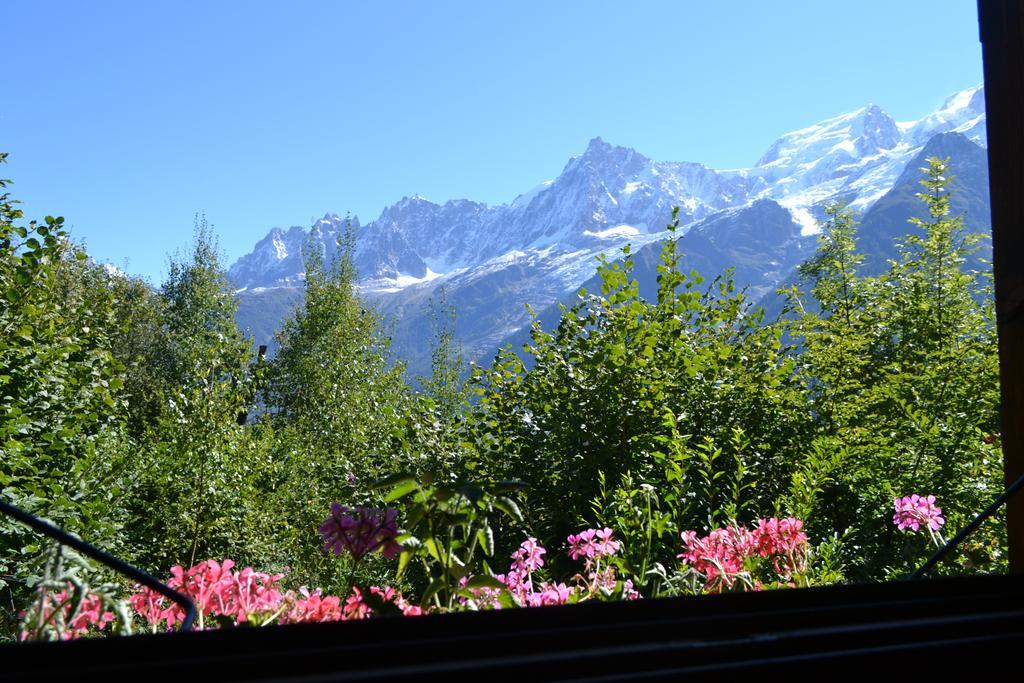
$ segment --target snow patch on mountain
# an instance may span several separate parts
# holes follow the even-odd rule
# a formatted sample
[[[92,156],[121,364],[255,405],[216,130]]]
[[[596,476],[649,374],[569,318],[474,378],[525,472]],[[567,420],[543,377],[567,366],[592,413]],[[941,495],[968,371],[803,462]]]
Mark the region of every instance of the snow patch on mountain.
[[[400,275],[394,278],[383,278],[375,280],[363,280],[359,285],[362,290],[370,292],[390,293],[399,291],[408,287],[425,284],[437,279],[444,275],[433,271],[428,266],[425,274],[421,277],[415,277],[407,275]]]
[[[642,224],[643,229],[629,225],[624,224],[597,231],[584,230],[583,235],[591,237],[601,240],[630,238],[638,235],[642,232],[647,232],[646,225]]]
[[[801,228],[800,235],[805,237],[820,234],[821,232],[821,227],[808,208],[803,206],[787,207],[793,219]]]

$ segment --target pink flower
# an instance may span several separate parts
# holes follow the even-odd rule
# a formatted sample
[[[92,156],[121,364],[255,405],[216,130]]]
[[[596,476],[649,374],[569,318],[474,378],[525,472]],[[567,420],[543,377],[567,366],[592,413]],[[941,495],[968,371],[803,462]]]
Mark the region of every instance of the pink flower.
[[[234,562],[226,558],[221,564],[212,559],[202,562],[187,570],[177,565],[171,568],[172,577],[168,582],[168,586],[183,593],[192,599],[200,618],[212,614],[226,614],[224,607],[227,592],[230,592],[234,576],[230,570],[234,567]],[[169,627],[184,619],[184,610],[175,603],[164,613]]]
[[[476,605],[481,608],[497,609],[501,609],[500,593],[500,589],[487,587],[471,588],[469,590]],[[471,577],[465,575],[460,581],[460,586],[465,588]],[[503,574],[498,574],[493,577],[499,582],[506,583],[506,576]],[[469,600],[464,597],[459,598],[460,604],[465,605]]]
[[[520,563],[522,567],[531,572],[536,571],[545,565],[541,555],[546,554],[546,550],[538,544],[536,538],[531,537],[522,543],[519,549],[513,553],[513,558],[516,563]]]
[[[517,595],[521,598],[533,591],[533,585],[528,572],[521,562],[516,561],[511,565],[508,574],[504,577],[504,582],[512,593]]]
[[[617,582],[616,572],[614,566],[609,566],[599,572],[593,571],[588,574],[591,585],[595,587],[609,592],[614,590]]]
[[[254,617],[268,618],[275,615],[285,603],[286,595],[276,586],[285,574],[271,574],[255,571],[250,566],[237,572],[233,571],[235,564],[231,559],[221,561],[209,560],[202,562],[187,570],[179,566],[172,567],[168,585],[192,599],[202,625],[208,616],[228,616],[236,623],[251,621]],[[163,620],[169,629],[184,618],[184,611],[176,603],[168,606],[162,597],[148,589],[142,588],[128,599],[137,612],[154,628]]]
[[[218,597],[220,603],[219,613],[233,616],[239,624],[250,620],[251,615],[265,615],[276,612],[285,597],[274,585],[285,575],[281,574],[272,575],[254,571],[250,566],[232,576],[232,585],[225,588]]]
[[[752,580],[751,571],[758,566],[757,558],[770,558],[773,569],[782,579],[789,580],[793,573],[804,571],[807,557],[807,535],[802,531],[803,521],[793,518],[758,520],[757,527],[752,530],[738,525],[714,529],[706,537],[700,538],[695,531],[686,531],[681,534],[686,550],[677,556],[696,571],[704,576],[705,590],[716,592],[732,587],[742,575]],[[756,591],[760,583],[754,578],[753,583]]]
[[[574,559],[584,558],[586,577],[578,574],[574,578],[575,586],[544,581],[534,582],[536,577],[531,573],[544,566],[541,556],[546,552],[533,537],[528,539],[512,554],[513,561],[507,575],[494,577],[504,583],[520,605],[529,607],[562,604],[601,597],[604,592],[613,591],[618,584],[615,567],[611,564],[601,568],[596,561],[619,551],[621,545],[612,538],[612,529],[601,530],[588,529],[577,534],[568,536],[569,554]],[[499,592],[488,589],[473,589],[473,597],[481,607],[500,608]],[[625,581],[623,585],[623,599],[635,599],[639,597],[631,582]]]
[[[569,535],[567,539],[569,546],[569,555],[574,561],[584,557],[588,557],[591,550],[590,545],[579,535]]]
[[[424,610],[420,606],[406,603],[405,605],[399,604],[399,606],[402,610],[404,616],[420,616],[425,614]]]
[[[151,627],[155,627],[166,618],[167,606],[167,601],[163,596],[150,589],[136,585],[136,589],[140,592],[135,593],[129,597],[129,602],[135,611],[143,617]]]
[[[409,603],[391,586],[381,588],[377,586],[371,586],[369,591],[386,602],[392,602],[406,616],[417,616],[424,613],[420,607]],[[358,587],[353,587],[353,594],[346,599],[344,607],[342,608],[343,618],[347,620],[367,618],[373,614],[372,608],[364,602],[363,594]]]
[[[807,535],[802,531],[803,521],[793,518],[785,518],[781,520],[774,518],[758,520],[758,528],[754,531],[760,556],[764,558],[772,557],[775,570],[781,577],[788,579],[793,573],[805,569],[806,557]]]
[[[285,574],[258,572],[249,566],[235,573],[233,560],[203,562],[186,571],[179,566],[172,568],[172,577],[168,584],[194,600],[201,617],[229,617],[233,623],[295,623],[320,622],[368,618],[373,612],[357,587],[345,601],[336,596],[323,596],[320,590],[311,591],[304,587],[297,591],[284,591],[279,583]],[[170,630],[183,617],[183,611],[176,605],[166,606],[165,599],[149,589],[141,588],[129,598],[131,605],[155,629],[164,621]],[[369,590],[386,602],[393,602],[406,616],[422,615],[423,609],[409,603],[392,587],[373,587]]]
[[[281,623],[307,623],[337,621],[342,620],[341,600],[336,596],[322,596],[319,589],[311,593],[305,588],[301,588],[298,595],[292,592],[286,593],[286,599],[290,604],[289,609],[282,615]]]
[[[545,582],[541,584],[540,591],[530,594],[527,599],[527,605],[532,607],[541,606],[565,604],[568,600],[573,591],[564,584],[549,584]]]
[[[392,559],[400,553],[403,547],[394,540],[398,536],[397,519],[398,511],[392,508],[381,509],[365,507],[348,508],[336,502],[331,504],[331,514],[318,529],[325,542],[325,551],[333,551],[337,556],[346,550],[357,560],[368,554],[379,550],[387,559]]]
[[[600,557],[605,557],[613,555],[619,550],[620,544],[611,538],[613,533],[609,527],[595,532],[596,539],[592,544],[595,556]]]
[[[366,618],[372,613],[371,609],[364,601],[361,593],[358,587],[353,587],[353,594],[346,598],[345,603],[342,609],[343,618],[347,620],[356,620]]]
[[[613,531],[608,527],[601,530],[589,529],[585,530],[576,535],[571,535],[566,538],[569,544],[569,554],[572,559],[599,560],[617,553],[620,548],[620,543],[612,538]]]
[[[754,532],[757,537],[758,552],[763,557],[792,551],[807,542],[807,536],[802,531],[803,521],[793,518],[785,518],[781,520],[774,517],[768,520],[762,519],[758,521],[758,527]]]
[[[745,527],[731,526],[712,530],[707,537],[698,538],[695,531],[683,531],[682,538],[687,547],[678,557],[705,576],[705,589],[715,591],[732,586],[739,574],[744,571],[745,559],[757,551],[757,538]]]
[[[68,583],[68,589],[54,593],[43,589],[42,603],[39,614],[35,615],[37,624],[49,623],[56,625],[57,620],[54,615],[59,614],[65,628],[58,634],[62,640],[76,639],[89,633],[90,629],[102,630],[114,620],[114,614],[109,611],[104,611],[102,598],[94,594],[88,594],[83,597],[77,611],[73,612],[73,597],[74,587]],[[27,640],[31,634],[27,631],[22,631],[19,635],[20,640]]]
[[[923,526],[933,531],[937,531],[944,525],[945,520],[942,516],[942,510],[935,505],[936,499],[934,495],[923,497],[915,494],[901,498],[896,498],[894,502],[895,512],[892,522],[901,530],[909,528],[916,532]]]

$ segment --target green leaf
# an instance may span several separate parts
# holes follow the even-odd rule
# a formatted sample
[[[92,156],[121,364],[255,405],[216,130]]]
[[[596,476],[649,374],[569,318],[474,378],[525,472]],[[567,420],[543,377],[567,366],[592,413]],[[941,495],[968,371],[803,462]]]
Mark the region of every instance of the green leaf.
[[[404,473],[397,473],[376,481],[371,484],[370,489],[379,489],[397,486],[399,484],[409,481],[415,481],[415,478],[412,474],[403,472]]]
[[[501,511],[510,517],[519,522],[523,521],[523,517],[520,509],[516,502],[507,496],[497,496],[494,500],[494,506]]]
[[[381,596],[370,590],[361,590],[362,598],[364,603],[372,609],[377,616],[402,616],[402,610],[394,603],[386,600]]]
[[[418,484],[413,480],[407,480],[394,487],[384,498],[385,502],[393,502],[401,499],[413,492],[418,488]]]
[[[404,550],[400,553],[398,567],[396,573],[396,579],[401,579],[409,564],[413,555],[409,550]]]
[[[452,563],[449,567],[449,572],[452,577],[457,580],[460,580],[469,573],[469,570],[463,562],[456,556],[452,555],[451,557]]]
[[[498,594],[498,599],[499,603],[503,609],[510,609],[523,606],[517,603],[517,600],[510,590],[501,590]]]
[[[489,525],[485,523],[477,532],[476,536],[479,544],[485,555],[489,556],[493,555],[494,549],[494,543],[493,532]]]
[[[432,558],[438,562],[444,562],[443,555],[440,546],[434,538],[428,538],[423,541],[423,546],[428,552]]]

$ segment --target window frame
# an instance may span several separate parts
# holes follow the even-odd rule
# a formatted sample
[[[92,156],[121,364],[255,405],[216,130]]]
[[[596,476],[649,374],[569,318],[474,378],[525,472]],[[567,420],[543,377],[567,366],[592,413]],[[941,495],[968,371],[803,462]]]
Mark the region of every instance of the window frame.
[[[993,251],[993,264],[1001,391],[1000,417],[1005,481],[1007,487],[1024,474],[1024,4],[1016,0],[978,0],[978,19],[983,58]],[[1014,496],[1007,503],[1007,529],[1010,573],[1024,573],[1024,496]]]

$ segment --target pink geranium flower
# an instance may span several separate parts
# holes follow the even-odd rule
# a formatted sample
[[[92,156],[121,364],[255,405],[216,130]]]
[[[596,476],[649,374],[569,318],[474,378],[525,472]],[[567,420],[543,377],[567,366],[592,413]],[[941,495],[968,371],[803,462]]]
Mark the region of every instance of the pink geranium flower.
[[[114,621],[114,613],[103,609],[103,600],[93,593],[83,596],[76,612],[73,603],[74,587],[68,583],[68,589],[53,593],[43,588],[39,613],[34,616],[37,624],[49,623],[55,626],[60,623],[63,627],[58,636],[63,640],[75,639],[85,635],[92,629],[103,630]],[[19,635],[19,639],[24,641],[39,634],[33,634],[24,629]]]
[[[513,559],[515,563],[520,564],[522,568],[530,572],[536,571],[545,565],[542,556],[546,553],[546,549],[539,545],[536,538],[530,537],[522,543],[519,549],[513,553]]]
[[[365,555],[379,550],[387,559],[394,559],[402,550],[401,545],[395,540],[398,535],[397,520],[398,511],[392,508],[381,509],[366,507],[349,508],[336,502],[331,504],[331,514],[318,529],[325,542],[325,551],[333,551],[337,556],[346,551],[356,560],[360,559]]]
[[[685,551],[677,556],[704,578],[704,590],[718,592],[733,587],[739,579],[744,578],[746,583],[758,589],[759,583],[751,574],[761,558],[771,560],[771,565],[779,578],[788,581],[794,573],[804,571],[806,567],[808,538],[802,530],[803,521],[793,518],[780,518],[760,519],[753,529],[738,525],[714,529],[705,537],[699,537],[694,530],[682,532]]]
[[[908,528],[917,532],[922,526],[933,531],[937,531],[945,524],[945,520],[942,516],[942,510],[935,505],[936,499],[934,495],[924,497],[917,494],[894,499],[895,513],[893,517],[893,523],[901,530]]]
[[[590,529],[582,531],[578,534],[567,536],[570,557],[575,560],[581,559],[594,560],[599,560],[616,554],[620,548],[620,543],[612,538],[613,532],[609,527],[600,530]]]

